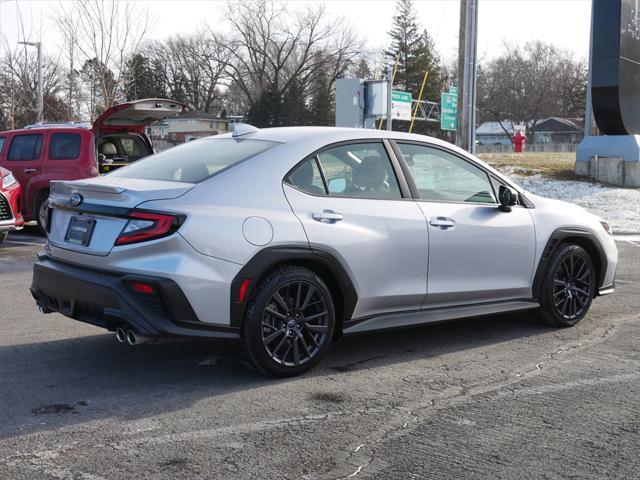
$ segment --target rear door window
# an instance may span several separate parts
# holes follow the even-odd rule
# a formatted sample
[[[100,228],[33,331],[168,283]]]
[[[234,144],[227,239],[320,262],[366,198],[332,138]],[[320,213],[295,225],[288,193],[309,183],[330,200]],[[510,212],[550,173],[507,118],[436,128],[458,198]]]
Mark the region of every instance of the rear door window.
[[[4,137],[0,137],[0,155],[2,154],[5,141],[5,139]]]
[[[319,170],[316,157],[314,156],[305,160],[293,169],[285,180],[289,184],[306,193],[314,195],[325,195],[326,191],[320,170]]]
[[[318,154],[318,159],[326,180],[330,196],[378,199],[398,199],[403,198],[390,160],[382,143],[357,143],[337,146],[326,150]]]
[[[39,159],[43,138],[43,134],[31,134],[27,135],[18,135],[13,138],[8,155],[8,161],[33,161]]]
[[[53,160],[70,160],[77,159],[80,155],[81,138],[80,134],[74,133],[53,133],[49,143],[49,158]]]

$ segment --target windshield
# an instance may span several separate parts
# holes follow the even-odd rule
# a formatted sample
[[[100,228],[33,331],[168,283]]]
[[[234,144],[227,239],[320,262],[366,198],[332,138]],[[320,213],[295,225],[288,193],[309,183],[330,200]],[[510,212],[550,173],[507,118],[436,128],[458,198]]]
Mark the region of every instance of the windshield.
[[[175,181],[191,183],[198,183],[225,169],[257,155],[280,144],[275,142],[247,139],[224,138],[218,139],[206,138],[190,142],[140,160],[130,165],[121,168],[108,175],[122,177],[157,180]]]

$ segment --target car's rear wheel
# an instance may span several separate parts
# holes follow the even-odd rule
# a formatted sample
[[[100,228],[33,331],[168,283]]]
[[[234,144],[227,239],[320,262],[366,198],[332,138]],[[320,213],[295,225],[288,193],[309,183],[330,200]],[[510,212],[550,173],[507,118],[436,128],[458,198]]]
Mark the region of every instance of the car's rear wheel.
[[[324,281],[311,270],[300,267],[291,266],[281,268],[270,274],[260,282],[255,293],[250,300],[244,322],[242,340],[249,357],[257,369],[267,374],[284,377],[302,374],[315,366],[329,348],[335,325],[335,311],[331,294]]]
[[[596,280],[596,273],[593,262],[588,252],[579,245],[571,244],[563,244],[554,253],[546,269],[539,297],[541,307],[539,311],[539,315],[542,321],[550,326],[567,327],[575,325],[587,314],[593,298]]]

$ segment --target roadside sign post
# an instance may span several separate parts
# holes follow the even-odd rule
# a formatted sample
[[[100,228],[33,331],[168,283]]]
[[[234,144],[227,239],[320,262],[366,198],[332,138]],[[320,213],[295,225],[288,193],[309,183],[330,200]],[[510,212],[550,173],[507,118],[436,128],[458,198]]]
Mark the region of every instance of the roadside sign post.
[[[457,94],[457,87],[451,87],[449,93],[441,93],[441,113],[440,117],[441,129],[447,131],[456,131],[458,123]]]
[[[393,120],[401,120],[410,121],[412,117],[412,100],[413,100],[411,92],[397,91],[392,91],[391,98],[391,114]]]

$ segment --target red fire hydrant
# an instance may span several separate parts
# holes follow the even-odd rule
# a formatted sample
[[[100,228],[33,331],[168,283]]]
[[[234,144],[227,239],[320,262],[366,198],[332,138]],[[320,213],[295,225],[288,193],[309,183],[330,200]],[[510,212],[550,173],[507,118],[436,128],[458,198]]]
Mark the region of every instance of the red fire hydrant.
[[[522,153],[524,149],[524,144],[527,140],[526,136],[522,134],[523,133],[519,130],[518,130],[512,139],[515,153]]]

